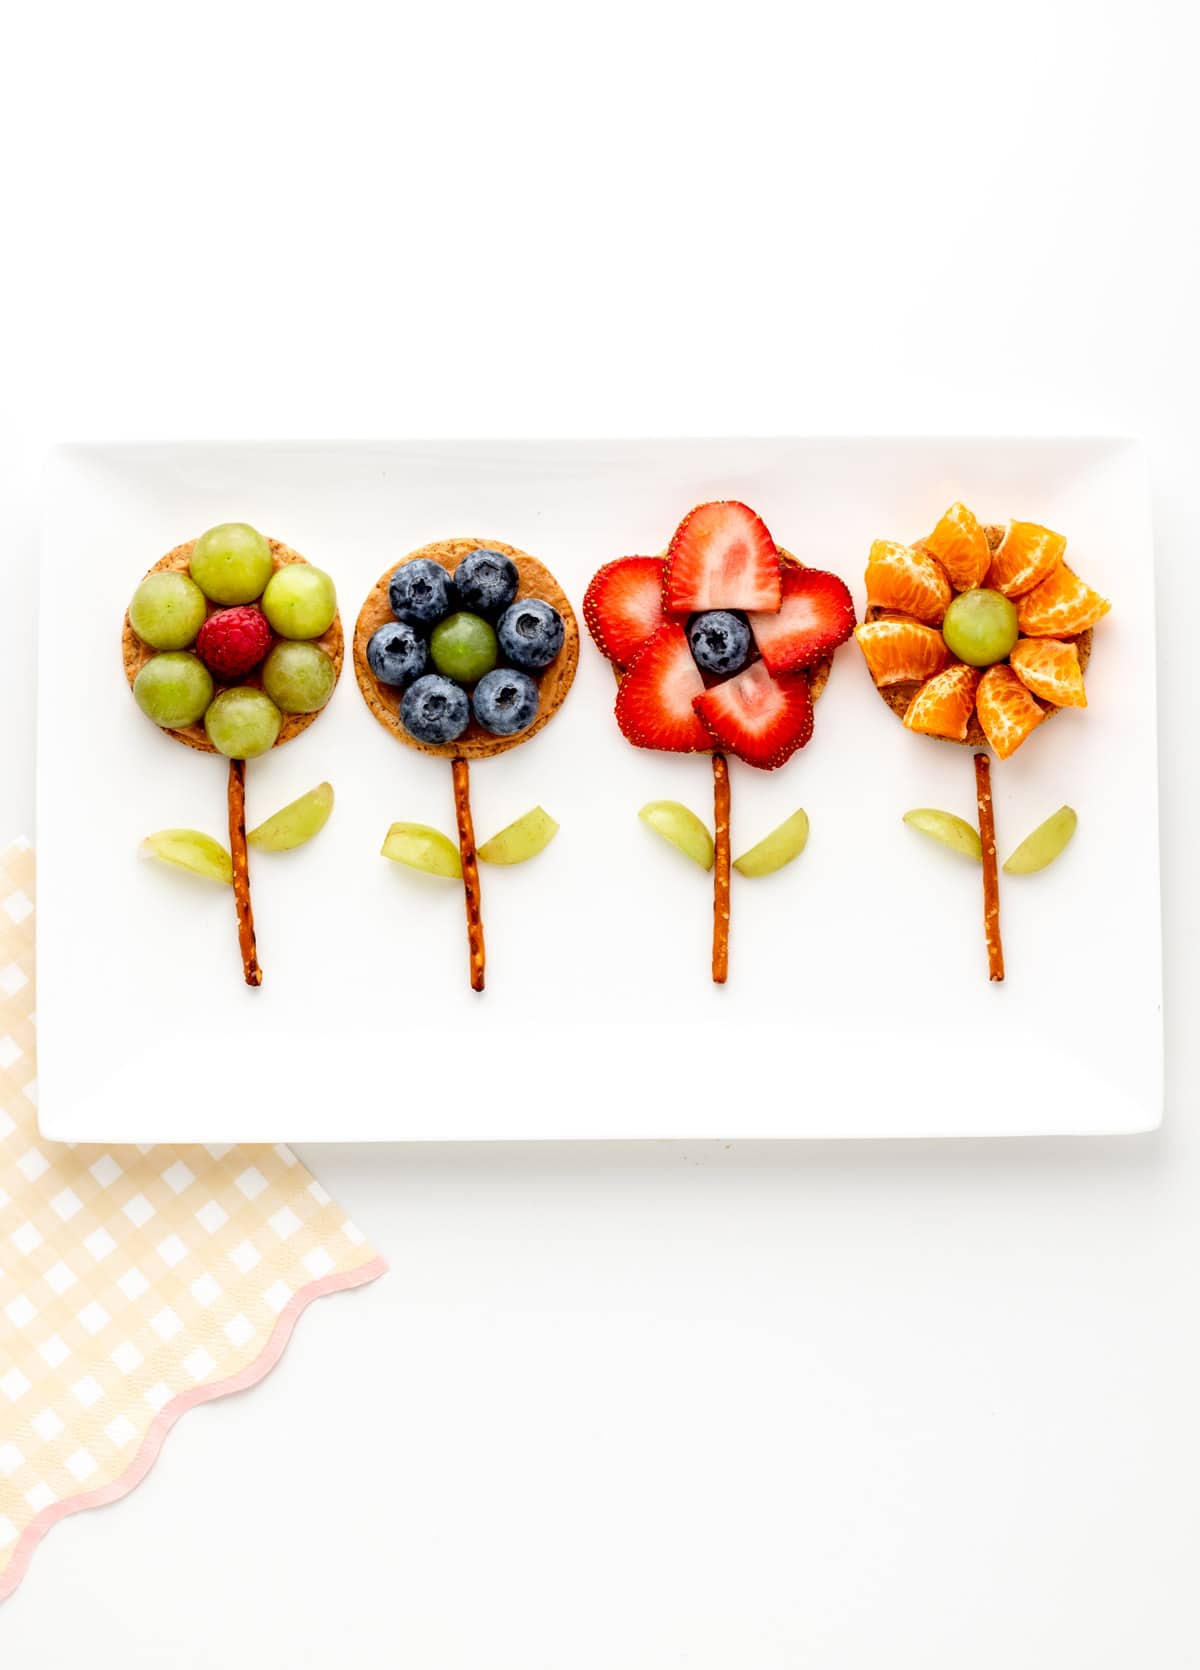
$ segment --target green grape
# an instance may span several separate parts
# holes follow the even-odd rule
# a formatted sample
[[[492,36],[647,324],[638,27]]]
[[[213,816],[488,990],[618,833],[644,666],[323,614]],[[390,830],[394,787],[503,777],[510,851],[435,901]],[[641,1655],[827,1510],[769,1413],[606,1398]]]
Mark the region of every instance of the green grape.
[[[478,857],[485,862],[500,865],[512,865],[524,862],[540,853],[558,832],[559,824],[538,805],[486,841],[478,849]]]
[[[982,847],[978,830],[960,817],[942,810],[922,808],[911,810],[903,815],[903,819],[906,823],[957,852],[978,862],[982,862]]]
[[[195,723],[203,716],[212,699],[213,683],[210,673],[197,656],[186,652],[172,652],[153,656],[140,669],[133,686],[133,693],[141,710],[160,727],[176,729]]]
[[[263,850],[272,851],[291,850],[304,844],[320,832],[327,822],[333,808],[334,794],[330,783],[324,782],[285,806],[248,833],[247,842]]]
[[[770,874],[785,866],[801,854],[806,846],[809,832],[809,821],[805,810],[799,809],[739,858],[734,861],[734,868],[746,877],[758,877]]]
[[[244,523],[228,523],[209,529],[195,543],[189,565],[192,578],[208,598],[224,606],[250,603],[261,595],[273,572],[273,561],[269,543],[257,530]]]
[[[273,746],[278,736],[282,720],[279,709],[264,692],[248,687],[235,687],[221,692],[211,704],[205,715],[205,728],[209,739],[216,751],[231,758],[246,760],[265,753]]]
[[[129,606],[130,623],[138,637],[150,647],[162,651],[180,651],[193,644],[206,615],[205,596],[192,579],[180,572],[167,570],[149,575],[139,585]]]
[[[416,869],[447,878],[461,878],[461,861],[458,847],[437,829],[419,823],[397,822],[391,825],[381,850],[383,856]]]
[[[1013,603],[1000,592],[984,588],[976,588],[959,594],[948,606],[942,624],[942,635],[947,646],[958,659],[974,667],[986,667],[1004,660],[1016,644],[1019,632],[1017,609]]]
[[[315,713],[326,705],[337,681],[333,660],[316,645],[305,642],[284,641],[276,644],[269,654],[262,670],[263,687],[274,702],[284,713]]]
[[[299,640],[316,638],[325,633],[335,618],[337,607],[335,588],[329,575],[307,563],[289,563],[277,570],[271,577],[263,594],[262,607],[270,625],[282,638]]]
[[[674,801],[654,801],[643,806],[637,814],[648,826],[705,870],[710,870],[714,862],[714,845],[712,837],[704,823],[686,806]]]
[[[494,668],[497,661],[497,640],[494,628],[482,617],[466,612],[457,612],[447,617],[434,628],[430,638],[430,653],[435,668],[445,676],[462,683],[473,684]]]
[[[232,864],[230,852],[213,838],[201,832],[188,829],[166,829],[147,836],[141,844],[141,853],[173,866],[224,884],[232,885]]]
[[[1077,813],[1065,804],[1033,831],[1017,848],[1002,867],[1006,873],[1019,875],[1035,873],[1048,866],[1063,852],[1073,837],[1077,826]]]

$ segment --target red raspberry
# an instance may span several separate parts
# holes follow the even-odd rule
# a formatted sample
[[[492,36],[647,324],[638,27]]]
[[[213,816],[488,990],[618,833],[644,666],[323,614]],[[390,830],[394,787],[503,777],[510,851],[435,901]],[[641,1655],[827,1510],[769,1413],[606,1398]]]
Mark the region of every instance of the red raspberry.
[[[271,628],[262,612],[254,606],[239,606],[216,611],[206,619],[197,637],[196,648],[200,657],[220,680],[235,680],[247,674],[263,660],[272,642]]]

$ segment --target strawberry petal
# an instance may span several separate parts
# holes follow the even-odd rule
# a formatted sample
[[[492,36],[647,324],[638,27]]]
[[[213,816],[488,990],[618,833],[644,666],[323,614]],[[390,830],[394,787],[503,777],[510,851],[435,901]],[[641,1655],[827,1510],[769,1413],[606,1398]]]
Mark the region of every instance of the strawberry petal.
[[[830,653],[849,638],[856,622],[853,601],[844,581],[832,573],[785,563],[782,581],[782,606],[777,612],[751,613],[748,621],[763,659],[772,674],[781,674],[807,667]]]
[[[682,613],[723,609],[778,611],[782,598],[779,556],[774,542],[762,519],[746,505],[737,501],[717,501],[697,506],[681,521],[668,549],[663,601],[668,612]]]
[[[711,747],[710,736],[693,709],[695,700],[704,693],[704,684],[681,625],[669,621],[646,643],[623,678],[617,693],[615,711],[618,724],[625,737],[636,746],[681,752],[705,751]]]
[[[662,601],[664,562],[658,557],[630,556],[607,563],[593,577],[584,596],[583,609],[585,621],[601,653],[620,666],[628,666],[643,646],[667,620]]]
[[[735,677],[707,689],[694,699],[694,707],[718,744],[759,769],[775,769],[810,739],[813,729],[813,705],[807,677],[801,672],[774,677],[760,660]]]

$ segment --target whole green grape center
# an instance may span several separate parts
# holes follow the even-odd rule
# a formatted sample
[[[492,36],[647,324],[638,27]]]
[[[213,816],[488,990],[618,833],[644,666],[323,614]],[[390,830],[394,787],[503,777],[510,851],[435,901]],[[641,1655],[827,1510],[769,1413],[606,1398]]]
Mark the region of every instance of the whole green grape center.
[[[191,577],[207,597],[224,607],[250,603],[261,595],[273,572],[273,560],[269,542],[255,529],[247,524],[229,523],[209,529],[196,540],[189,563]]]
[[[430,652],[435,668],[446,677],[465,683],[475,683],[496,665],[498,651],[496,634],[491,624],[479,616],[466,612],[458,612],[449,616],[435,627],[430,639]]]
[[[988,667],[1006,659],[1016,644],[1019,633],[1017,610],[1014,604],[1000,592],[985,588],[976,588],[962,593],[952,600],[942,621],[942,634],[947,647],[958,660],[975,667]]]

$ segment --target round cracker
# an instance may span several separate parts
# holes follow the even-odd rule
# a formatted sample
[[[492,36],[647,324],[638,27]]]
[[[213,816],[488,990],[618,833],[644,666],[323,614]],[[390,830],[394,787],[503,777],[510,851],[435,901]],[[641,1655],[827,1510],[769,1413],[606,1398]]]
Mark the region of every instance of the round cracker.
[[[899,718],[903,719],[915,695],[927,680],[899,682],[876,687],[878,694]],[[942,741],[975,749],[987,749],[990,745],[973,708],[964,739],[930,736],[931,741]],[[1085,671],[1090,657],[1093,633],[1090,627],[1078,636],[1065,636],[1057,641],[1076,644],[1081,671]],[[1002,525],[990,524],[984,528],[991,550],[997,549],[1006,531]],[[867,609],[864,619],[867,623],[893,616],[896,612],[873,606]],[[1055,705],[1039,701],[1048,719],[1060,711]]]
[[[541,730],[561,707],[575,677],[579,655],[579,630],[570,602],[550,571],[539,560],[503,542],[487,539],[457,538],[433,542],[413,551],[389,567],[369,593],[358,616],[353,639],[353,667],[364,700],[378,722],[407,746],[417,751],[444,758],[485,759],[498,755],[524,742]],[[496,736],[479,725],[473,715],[464,733],[451,744],[425,744],[412,737],[400,720],[399,708],[402,692],[377,680],[366,658],[367,643],[376,630],[394,620],[388,598],[388,583],[398,567],[418,558],[431,558],[452,574],[465,555],[477,549],[496,550],[512,559],[519,574],[516,600],[535,597],[553,606],[563,618],[565,640],[557,658],[539,675],[539,711],[529,727],[511,736]]]
[[[122,648],[126,677],[131,688],[142,667],[159,652],[142,643],[133,630],[127,610],[123,623]],[[344,655],[344,638],[339,613],[325,634],[310,641],[326,652],[334,663],[335,687],[342,670]],[[201,722],[178,729],[159,727],[167,735],[198,751],[216,753]],[[174,548],[147,571],[147,575],[168,570],[188,572],[195,539]],[[283,714],[279,734],[273,746],[278,747],[303,731],[321,714],[322,709],[310,714]],[[268,539],[275,570],[291,563],[303,563],[308,560],[277,539]],[[236,686],[261,687],[261,669],[236,682]],[[207,600],[208,616],[226,607]],[[216,680],[218,690],[233,687]]]

